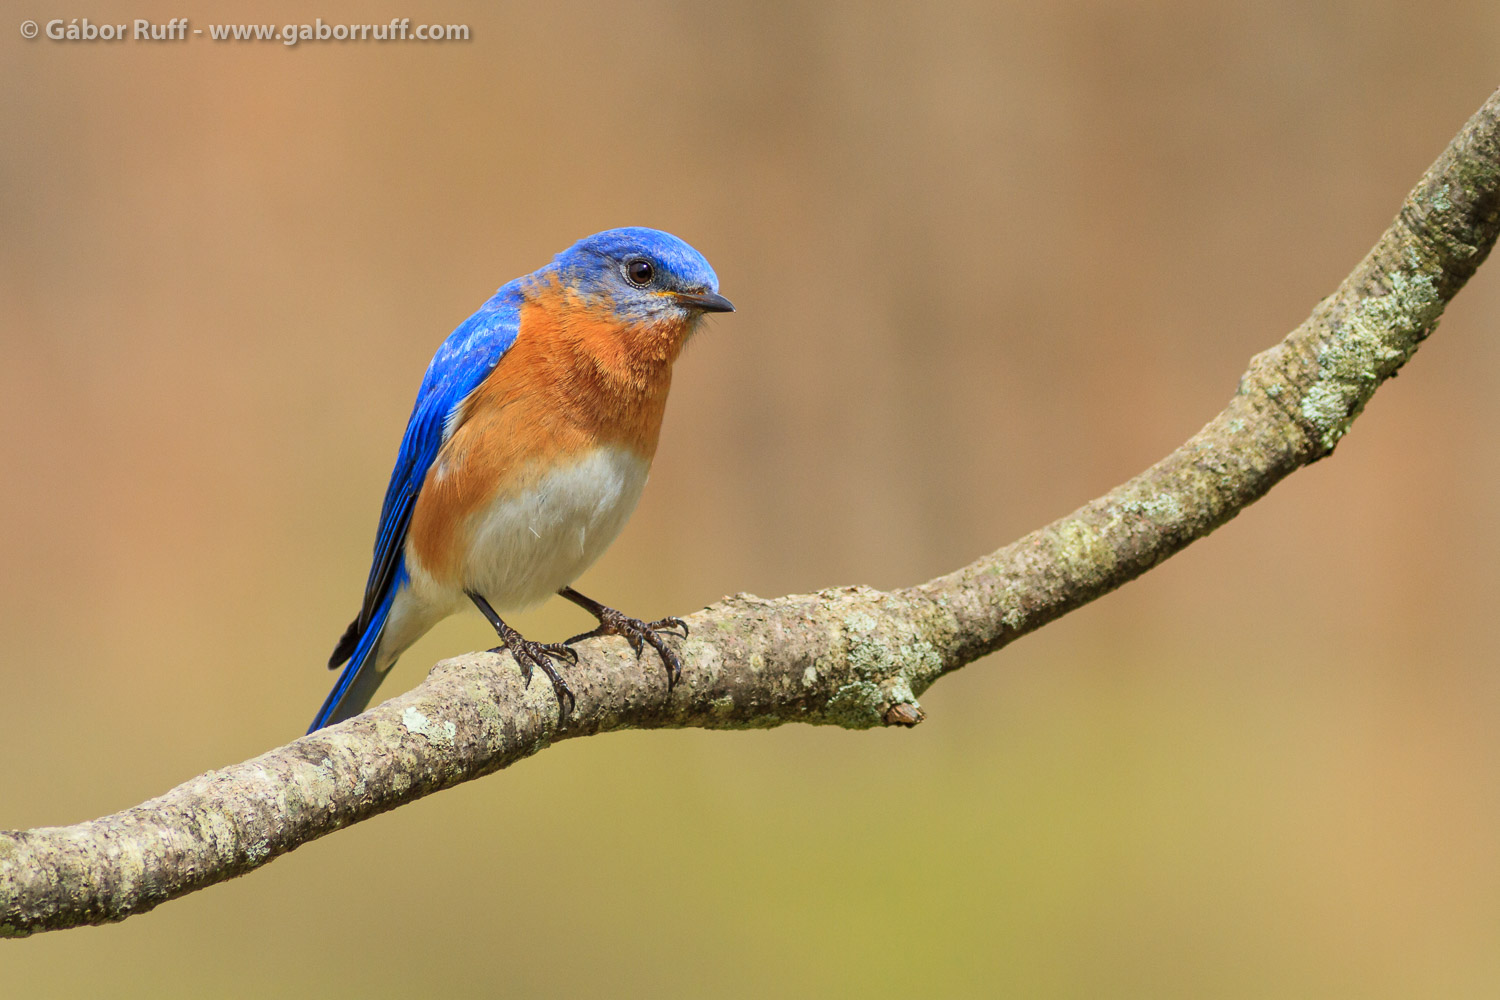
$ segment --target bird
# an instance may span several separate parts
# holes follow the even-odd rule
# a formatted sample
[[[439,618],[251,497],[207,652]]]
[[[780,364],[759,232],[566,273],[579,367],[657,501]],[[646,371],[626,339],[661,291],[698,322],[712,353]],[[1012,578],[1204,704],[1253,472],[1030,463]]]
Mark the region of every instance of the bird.
[[[661,636],[688,630],[677,617],[643,622],[585,596],[571,585],[611,545],[637,504],[656,451],[674,363],[707,314],[734,312],[705,257],[680,238],[656,229],[626,226],[585,237],[530,274],[508,282],[445,339],[426,368],[385,495],[362,603],[329,660],[330,669],[344,668],[309,728],[310,733],[361,713],[400,655],[438,622],[472,604],[488,620],[501,641],[491,652],[510,651],[528,686],[535,666],[548,676],[562,719],[577,701],[552,661],[577,663],[572,643],[594,635],[621,635],[640,658],[644,645],[654,648],[667,672],[668,694],[682,672],[680,659]],[[538,604],[557,594],[591,612],[599,626],[559,644],[525,639],[500,616]]]

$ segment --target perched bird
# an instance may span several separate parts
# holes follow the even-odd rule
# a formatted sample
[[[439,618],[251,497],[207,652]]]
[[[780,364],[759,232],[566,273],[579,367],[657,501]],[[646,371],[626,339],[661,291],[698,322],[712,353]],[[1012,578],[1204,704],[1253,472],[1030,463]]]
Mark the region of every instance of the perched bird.
[[[594,614],[599,627],[567,641],[604,634],[625,636],[638,655],[650,644],[667,668],[669,688],[681,673],[680,660],[657,633],[686,626],[678,619],[643,622],[589,599],[569,586],[614,540],[637,503],[657,446],[673,363],[706,312],[733,312],[705,258],[668,232],[624,227],[586,237],[537,271],[505,285],[446,339],[426,370],[386,493],[362,607],[336,646],[328,666],[343,671],[308,732],[361,713],[400,654],[442,619],[471,603],[482,612],[518,663],[529,685],[534,665],[548,675],[563,714],[575,700],[550,658],[577,660],[567,643],[542,644],[523,638],[499,616],[559,594]]]

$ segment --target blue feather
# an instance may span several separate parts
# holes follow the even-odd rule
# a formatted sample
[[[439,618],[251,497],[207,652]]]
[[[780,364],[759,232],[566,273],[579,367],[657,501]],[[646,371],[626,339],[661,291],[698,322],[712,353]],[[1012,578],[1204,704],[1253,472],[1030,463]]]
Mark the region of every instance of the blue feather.
[[[454,418],[470,395],[492,371],[519,335],[520,281],[513,281],[499,289],[493,297],[453,331],[437,351],[426,372],[398,454],[382,508],[372,564],[361,610],[329,665],[336,668],[347,654],[349,661],[308,732],[363,709],[339,711],[357,677],[374,658],[380,635],[397,591],[409,580],[404,560],[404,548],[413,507],[422,484],[441,447],[454,430]]]
[[[347,696],[373,655],[396,593],[399,583],[388,590],[361,636],[355,649],[332,691],[328,695],[308,730],[309,734],[353,713],[340,711]],[[404,566],[398,577],[405,583]]]

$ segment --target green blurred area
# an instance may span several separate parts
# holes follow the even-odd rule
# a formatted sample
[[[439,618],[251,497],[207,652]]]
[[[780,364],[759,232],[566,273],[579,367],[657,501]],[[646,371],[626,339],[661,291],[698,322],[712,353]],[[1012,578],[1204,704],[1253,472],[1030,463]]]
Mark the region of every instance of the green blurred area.
[[[591,231],[634,223],[670,229],[706,253],[740,312],[715,320],[682,359],[651,484],[630,527],[581,587],[637,615],[681,614],[742,589],[770,596],[850,582],[894,587],[946,571],[1072,509],[1161,457],[1223,406],[1248,358],[1294,327],[1366,251],[1418,176],[1493,87],[1500,14],[1493,3],[1240,4],[492,5],[455,1],[393,10],[96,5],[92,20],[467,22],[472,41],[445,45],[125,44],[65,47],[5,30],[0,128],[0,828],[72,823],[118,809],[299,735],[330,684],[325,657],[357,605],[383,485],[423,367],[439,340],[498,286]],[[630,733],[567,742],[519,766],[310,844],[263,870],[117,925],[0,943],[0,996],[964,995],[1174,997],[1493,995],[1500,975],[1500,680],[1495,669],[1500,281],[1489,264],[1329,460],[1296,475],[1236,522],[1140,580],[928,691],[928,721],[911,732]],[[435,629],[387,681],[395,695],[441,658],[494,642],[478,614]],[[582,612],[549,605],[519,622],[539,639],[576,631]]]

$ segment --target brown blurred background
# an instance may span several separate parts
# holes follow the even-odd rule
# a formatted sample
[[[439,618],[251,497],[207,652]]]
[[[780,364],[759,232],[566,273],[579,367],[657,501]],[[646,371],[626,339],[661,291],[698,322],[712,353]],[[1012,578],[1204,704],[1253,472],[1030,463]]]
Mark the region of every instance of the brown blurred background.
[[[1492,1],[1309,3],[631,4],[113,5],[41,9],[27,0],[0,27],[0,553],[0,828],[72,823],[116,810],[299,735],[331,683],[325,657],[358,603],[384,482],[423,367],[439,341],[496,287],[593,230],[633,223],[671,229],[707,254],[740,313],[716,320],[683,359],[652,482],[633,522],[583,588],[642,615],[684,613],[740,589],[770,596],[844,583],[899,586],[948,570],[1076,507],[1164,455],[1222,407],[1250,355],[1282,337],[1365,253],[1421,172],[1498,82],[1500,11]],[[1003,995],[1064,997],[1485,996],[1500,990],[1500,685],[1496,656],[1500,263],[1489,264],[1330,459],[1295,476],[1237,521],[1137,582],[927,692],[928,722],[913,732],[642,732],[565,743],[517,767],[311,844],[257,873],[120,924],[0,943],[3,996]],[[442,45],[64,44],[20,38],[19,20],[90,19],[467,22],[472,41]],[[409,688],[435,660],[494,642],[475,613],[442,625],[406,657],[387,690]],[[576,631],[584,616],[558,601],[520,622],[540,638]]]

